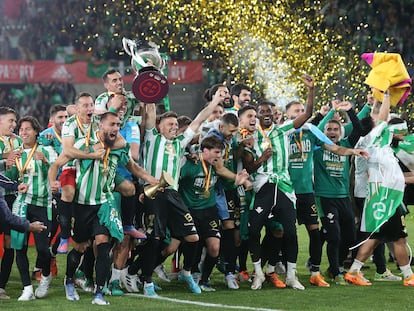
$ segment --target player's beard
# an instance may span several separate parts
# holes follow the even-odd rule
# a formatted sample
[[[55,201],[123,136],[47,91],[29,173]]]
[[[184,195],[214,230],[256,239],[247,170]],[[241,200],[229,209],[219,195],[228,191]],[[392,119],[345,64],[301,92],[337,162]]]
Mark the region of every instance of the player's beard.
[[[112,147],[114,146],[116,139],[116,135],[114,139],[109,132],[105,132],[104,135],[104,140],[103,138],[105,146]]]

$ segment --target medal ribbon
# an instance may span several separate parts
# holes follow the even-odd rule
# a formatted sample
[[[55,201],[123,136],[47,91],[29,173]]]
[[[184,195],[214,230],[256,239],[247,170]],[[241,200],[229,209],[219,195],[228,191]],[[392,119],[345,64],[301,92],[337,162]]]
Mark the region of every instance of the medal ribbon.
[[[299,134],[299,140],[297,139],[296,134],[295,132],[294,135],[294,139],[295,143],[297,146],[302,155],[302,160],[303,158],[303,150],[302,141],[303,133],[302,129],[300,129]]]
[[[86,136],[85,145],[87,147],[89,147],[90,140],[92,127],[92,124],[89,124],[88,132]],[[84,136],[85,136],[85,134],[83,126],[78,116],[76,116],[76,121],[79,129]]]
[[[17,157],[15,160],[16,165],[18,169],[20,177],[23,177],[23,175],[29,164],[37,148],[38,144],[37,141],[34,146],[31,150],[24,164],[23,163],[23,168],[22,165],[21,166],[20,161]]]
[[[268,143],[269,144],[268,148],[271,148],[271,142],[268,136],[263,129],[259,123],[258,127],[259,131]],[[267,128],[269,129],[272,127]]]
[[[208,192],[209,190],[211,178],[211,164],[208,170],[206,163],[203,159],[202,155],[200,152],[200,157],[203,170],[205,175],[206,175],[205,180],[205,188],[204,192]]]
[[[56,131],[55,127],[52,128],[55,136],[58,140],[61,144],[62,142],[61,136],[56,132]]]
[[[227,164],[229,160],[229,148],[230,150],[228,142],[224,142],[225,146],[225,150],[224,159],[225,163]]]
[[[13,140],[10,136],[8,143],[2,136],[0,136],[0,140],[4,143],[6,148],[7,148],[7,142],[9,145],[9,147],[12,152],[13,150]]]
[[[109,155],[111,150],[111,148],[107,147],[109,148],[105,148],[105,144],[104,143],[101,139],[98,132],[97,131],[96,135],[99,140],[100,143],[104,149],[106,149],[106,151],[103,160],[103,166],[104,170],[107,170],[108,166]]]
[[[239,128],[239,131],[242,138],[245,139],[247,136],[252,134],[251,132],[246,129],[242,128]]]

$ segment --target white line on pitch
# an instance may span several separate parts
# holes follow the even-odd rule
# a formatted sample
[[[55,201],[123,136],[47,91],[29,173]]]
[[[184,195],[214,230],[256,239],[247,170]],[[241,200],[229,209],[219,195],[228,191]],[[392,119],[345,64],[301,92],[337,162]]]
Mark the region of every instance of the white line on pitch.
[[[256,307],[240,306],[228,305],[222,304],[206,303],[197,301],[185,300],[170,298],[161,296],[155,297],[149,297],[141,294],[129,293],[124,295],[133,296],[134,296],[159,300],[164,300],[179,303],[185,304],[196,305],[206,307],[224,308],[229,309],[245,310],[266,311],[282,311],[277,309],[260,308]]]

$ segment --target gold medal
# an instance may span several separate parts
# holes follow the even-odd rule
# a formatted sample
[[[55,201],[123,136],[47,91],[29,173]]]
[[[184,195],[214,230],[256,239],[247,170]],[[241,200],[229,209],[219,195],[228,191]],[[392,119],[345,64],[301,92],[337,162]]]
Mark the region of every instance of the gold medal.
[[[268,149],[270,146],[268,142],[266,141],[265,141],[261,143],[261,148],[264,150]]]
[[[209,190],[205,190],[203,193],[204,198],[209,198],[210,196],[210,191]]]
[[[23,177],[25,173],[31,175],[29,174],[34,173],[35,169],[34,163],[32,160],[33,157],[38,145],[37,141],[34,146],[32,148],[29,154],[26,159],[25,164],[21,163],[22,159],[23,158],[16,158],[15,161],[16,166],[19,172],[19,179],[21,179],[21,183],[23,181]]]
[[[175,149],[172,143],[171,142],[167,142],[165,145],[165,152],[168,154],[173,155],[177,154],[175,152]]]
[[[23,183],[24,180],[23,175],[19,175],[18,179],[18,183],[20,184]]]
[[[200,153],[200,158],[204,174],[205,174],[204,187],[203,197],[205,198],[209,198],[210,196],[210,191],[209,191],[211,179],[211,164],[208,169],[206,164],[203,158],[202,153]]]

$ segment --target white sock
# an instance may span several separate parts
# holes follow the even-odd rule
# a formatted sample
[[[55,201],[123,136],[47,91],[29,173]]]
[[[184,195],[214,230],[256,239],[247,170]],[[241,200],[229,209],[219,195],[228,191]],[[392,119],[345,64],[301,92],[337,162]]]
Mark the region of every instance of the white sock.
[[[189,271],[182,269],[183,276],[191,276],[191,271]]]
[[[122,272],[123,271],[115,268],[112,268],[112,273],[110,281],[111,282],[115,280],[120,280],[121,274]]]
[[[413,273],[412,269],[411,268],[410,264],[406,264],[408,265],[402,266],[399,267],[404,276],[404,278],[409,278]]]
[[[275,272],[275,266],[268,264],[266,270],[266,274],[271,274]]]
[[[355,258],[349,270],[349,272],[357,272],[359,273],[361,269],[364,264],[364,263],[356,259]]]
[[[27,285],[29,286],[24,286],[24,291],[28,291],[33,293],[33,286],[31,285]]]
[[[286,276],[287,280],[288,278],[292,278],[296,277],[296,263],[288,262],[287,263],[287,269]]]
[[[320,271],[311,271],[311,276],[319,275],[320,273]]]
[[[153,285],[153,282],[147,283],[148,282],[144,282],[144,287],[147,287]]]
[[[253,262],[253,264],[255,271],[256,275],[263,275],[263,273],[261,265],[261,262],[260,258],[257,262]]]

